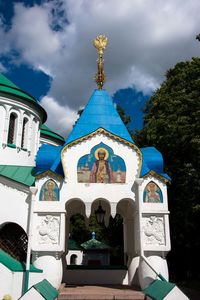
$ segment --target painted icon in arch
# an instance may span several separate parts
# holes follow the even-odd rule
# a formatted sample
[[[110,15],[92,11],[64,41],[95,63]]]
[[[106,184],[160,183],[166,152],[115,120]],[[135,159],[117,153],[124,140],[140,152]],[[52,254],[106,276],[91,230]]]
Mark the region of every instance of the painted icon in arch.
[[[151,181],[152,182],[149,182],[145,188],[143,198],[143,202],[146,203],[163,203],[163,196],[161,190],[157,184]]]
[[[81,157],[78,162],[77,169],[77,174],[78,182],[89,183],[125,183],[126,177],[126,168],[124,160],[119,156],[114,154],[113,149],[102,143],[100,143],[91,149],[90,153]]]
[[[48,181],[44,183],[40,191],[40,198],[39,196],[40,201],[59,201],[59,189],[57,185],[53,180],[49,179]]]

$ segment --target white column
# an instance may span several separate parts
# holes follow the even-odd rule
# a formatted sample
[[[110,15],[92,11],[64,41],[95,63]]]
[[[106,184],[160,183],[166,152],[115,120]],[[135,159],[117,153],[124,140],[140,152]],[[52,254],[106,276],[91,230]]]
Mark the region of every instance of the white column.
[[[30,265],[31,249],[32,245],[33,227],[33,214],[34,208],[35,196],[37,192],[38,189],[35,187],[30,187],[31,194],[30,207],[28,223],[28,241],[27,250],[26,265],[25,282],[25,291],[27,291],[29,287],[29,275]]]

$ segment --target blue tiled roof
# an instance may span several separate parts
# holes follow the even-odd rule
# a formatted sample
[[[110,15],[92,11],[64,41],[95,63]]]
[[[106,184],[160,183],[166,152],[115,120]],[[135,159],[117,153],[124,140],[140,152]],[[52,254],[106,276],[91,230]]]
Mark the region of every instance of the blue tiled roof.
[[[160,175],[168,180],[172,180],[171,179],[165,172],[164,174],[164,166],[163,157],[161,153],[154,147],[145,147],[147,148],[142,148],[140,149],[142,153],[142,166],[140,174],[141,178],[142,177],[149,173],[151,171],[153,171]]]
[[[43,144],[40,148],[37,154],[36,159],[35,175],[41,174],[42,173],[48,170],[50,170],[62,176],[63,176],[63,171],[61,163],[62,162],[58,163],[54,168],[54,163],[58,157],[60,162],[60,158],[62,147],[63,146],[56,146],[45,144]]]
[[[97,130],[97,129],[102,128],[109,132],[126,140],[132,143],[134,143],[126,127],[120,117],[113,103],[111,98],[106,90],[95,90],[80,117],[74,127],[67,140],[66,144],[69,144],[71,142],[89,134]]]

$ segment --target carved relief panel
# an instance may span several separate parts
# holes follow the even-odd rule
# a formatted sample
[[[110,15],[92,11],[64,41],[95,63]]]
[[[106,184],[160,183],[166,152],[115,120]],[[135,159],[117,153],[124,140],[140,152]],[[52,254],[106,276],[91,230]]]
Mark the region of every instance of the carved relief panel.
[[[148,247],[150,246],[153,250],[154,246],[158,247],[167,245],[166,244],[165,224],[164,217],[162,216],[149,216],[147,217],[143,217],[142,219],[143,245]]]
[[[60,216],[53,215],[47,214],[49,215],[42,215],[38,216],[37,223],[37,243],[41,245],[57,245],[59,244],[60,230]]]

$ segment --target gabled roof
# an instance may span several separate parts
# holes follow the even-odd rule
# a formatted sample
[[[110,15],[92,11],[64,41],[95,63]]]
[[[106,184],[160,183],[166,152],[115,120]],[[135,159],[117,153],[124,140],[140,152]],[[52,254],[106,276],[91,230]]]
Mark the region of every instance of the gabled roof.
[[[111,133],[119,137],[132,143],[134,143],[126,127],[120,117],[113,103],[111,98],[106,90],[95,90],[92,95],[89,101],[69,136],[66,142],[68,144],[97,130],[100,128],[102,128]]]
[[[19,100],[22,99],[28,102],[33,104],[38,109],[42,112],[43,120],[43,122],[45,122],[47,118],[47,115],[45,110],[44,109],[38,102],[35,98],[26,92],[19,88],[11,81],[6,77],[4,75],[0,74],[0,94],[4,94],[8,97],[9,96],[14,96],[18,98]]]
[[[143,290],[143,291],[145,295],[150,297],[153,299],[160,300],[167,299],[166,297],[170,292],[172,289],[176,287],[177,286],[173,283],[167,282],[166,280],[164,281],[160,280],[156,279],[158,280],[153,281],[148,287]]]
[[[34,285],[33,287],[42,295],[44,299],[48,300],[52,300],[56,299],[59,293],[58,292],[50,283],[50,282],[45,279],[40,282]]]
[[[107,250],[111,249],[111,247],[107,245],[100,241],[96,240],[94,231],[92,234],[92,239],[89,240],[81,244],[81,247],[85,249],[86,250]]]

